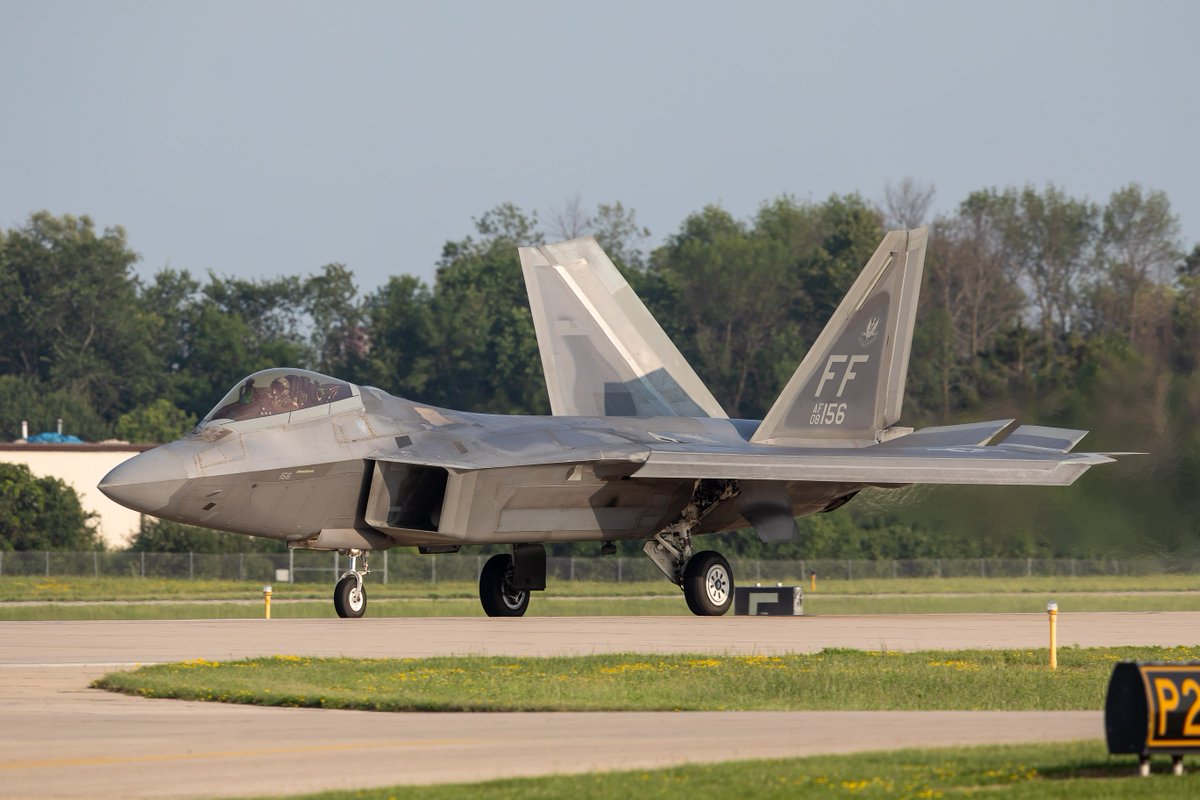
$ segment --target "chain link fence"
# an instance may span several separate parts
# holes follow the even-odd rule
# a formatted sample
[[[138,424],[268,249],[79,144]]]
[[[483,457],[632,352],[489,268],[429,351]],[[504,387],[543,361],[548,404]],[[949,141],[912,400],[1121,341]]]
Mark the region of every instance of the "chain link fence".
[[[192,553],[21,551],[0,552],[0,576],[80,577],[130,577],[239,580],[265,583],[334,582],[349,567],[349,559],[335,552],[295,550],[284,553],[206,554]],[[814,572],[820,580],[983,577],[988,578],[1011,578],[1041,576],[1126,576],[1200,573],[1200,558],[1167,557],[1128,559],[1046,559],[780,560],[730,559],[736,578],[741,582],[807,582]],[[410,552],[384,551],[369,558],[373,577],[385,583],[400,582],[435,584],[442,582],[476,582],[489,553],[421,555]],[[548,557],[548,579],[555,582],[587,581],[615,583],[662,580],[661,572],[645,557]]]

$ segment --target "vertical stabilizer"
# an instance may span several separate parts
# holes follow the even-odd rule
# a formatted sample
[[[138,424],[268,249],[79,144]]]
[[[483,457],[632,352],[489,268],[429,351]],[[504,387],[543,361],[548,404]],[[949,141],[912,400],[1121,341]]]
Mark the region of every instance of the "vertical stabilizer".
[[[592,236],[519,251],[552,410],[556,416],[662,416],[727,417],[722,409]]]
[[[769,444],[865,446],[884,439],[884,431],[898,421],[901,409],[927,241],[927,227],[906,231],[890,231],[885,237],[755,433],[752,442]]]

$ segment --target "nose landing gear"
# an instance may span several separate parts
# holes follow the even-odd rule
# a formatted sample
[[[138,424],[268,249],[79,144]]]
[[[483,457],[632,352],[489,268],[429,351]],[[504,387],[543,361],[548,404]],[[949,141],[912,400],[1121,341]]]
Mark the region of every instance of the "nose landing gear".
[[[366,607],[366,596],[362,578],[370,572],[366,556],[362,551],[354,549],[346,552],[350,559],[350,567],[341,577],[335,587],[333,599],[335,610],[340,618],[359,618],[364,615]],[[358,558],[362,556],[362,570],[358,570]]]

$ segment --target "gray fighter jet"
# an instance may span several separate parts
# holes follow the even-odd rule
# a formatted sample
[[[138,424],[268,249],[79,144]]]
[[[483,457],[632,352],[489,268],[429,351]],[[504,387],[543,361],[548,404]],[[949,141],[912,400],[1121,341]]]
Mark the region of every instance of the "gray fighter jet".
[[[136,456],[112,470],[98,487],[114,501],[153,516],[227,531],[286,540],[290,547],[343,551],[351,564],[336,586],[333,603],[340,617],[364,614],[367,553],[396,546],[415,546],[423,553],[458,552],[462,546],[506,544],[513,550],[487,560],[479,581],[481,604],[491,616],[521,616],[532,592],[546,588],[545,541],[597,541],[610,554],[615,540],[645,539],[644,551],[700,615],[723,615],[730,606],[734,581],[729,562],[716,551],[694,551],[696,536],[752,526],[765,541],[782,542],[797,534],[796,517],[838,508],[867,486],[892,487],[915,483],[1069,485],[1091,466],[1112,461],[1108,454],[1071,452],[1085,431],[1018,426],[997,444],[987,444],[1013,425],[1010,419],[922,429],[898,428],[927,239],[927,229],[889,231],[763,421],[729,418],[593,238],[519,249],[553,416],[502,416],[441,409],[308,371],[282,368],[256,372],[232,389],[187,437]]]

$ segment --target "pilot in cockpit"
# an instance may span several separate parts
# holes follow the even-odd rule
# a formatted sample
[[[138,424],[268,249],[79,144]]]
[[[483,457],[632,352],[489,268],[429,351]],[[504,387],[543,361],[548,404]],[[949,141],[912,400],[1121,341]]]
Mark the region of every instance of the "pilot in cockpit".
[[[229,392],[217,407],[204,421],[227,420],[235,422],[264,417],[270,417],[350,398],[353,394],[350,385],[335,379],[302,370],[275,370],[263,370],[249,377]]]
[[[272,381],[269,388],[268,401],[269,408],[265,414],[285,413],[302,408],[300,400],[291,393],[288,377],[279,377]]]

